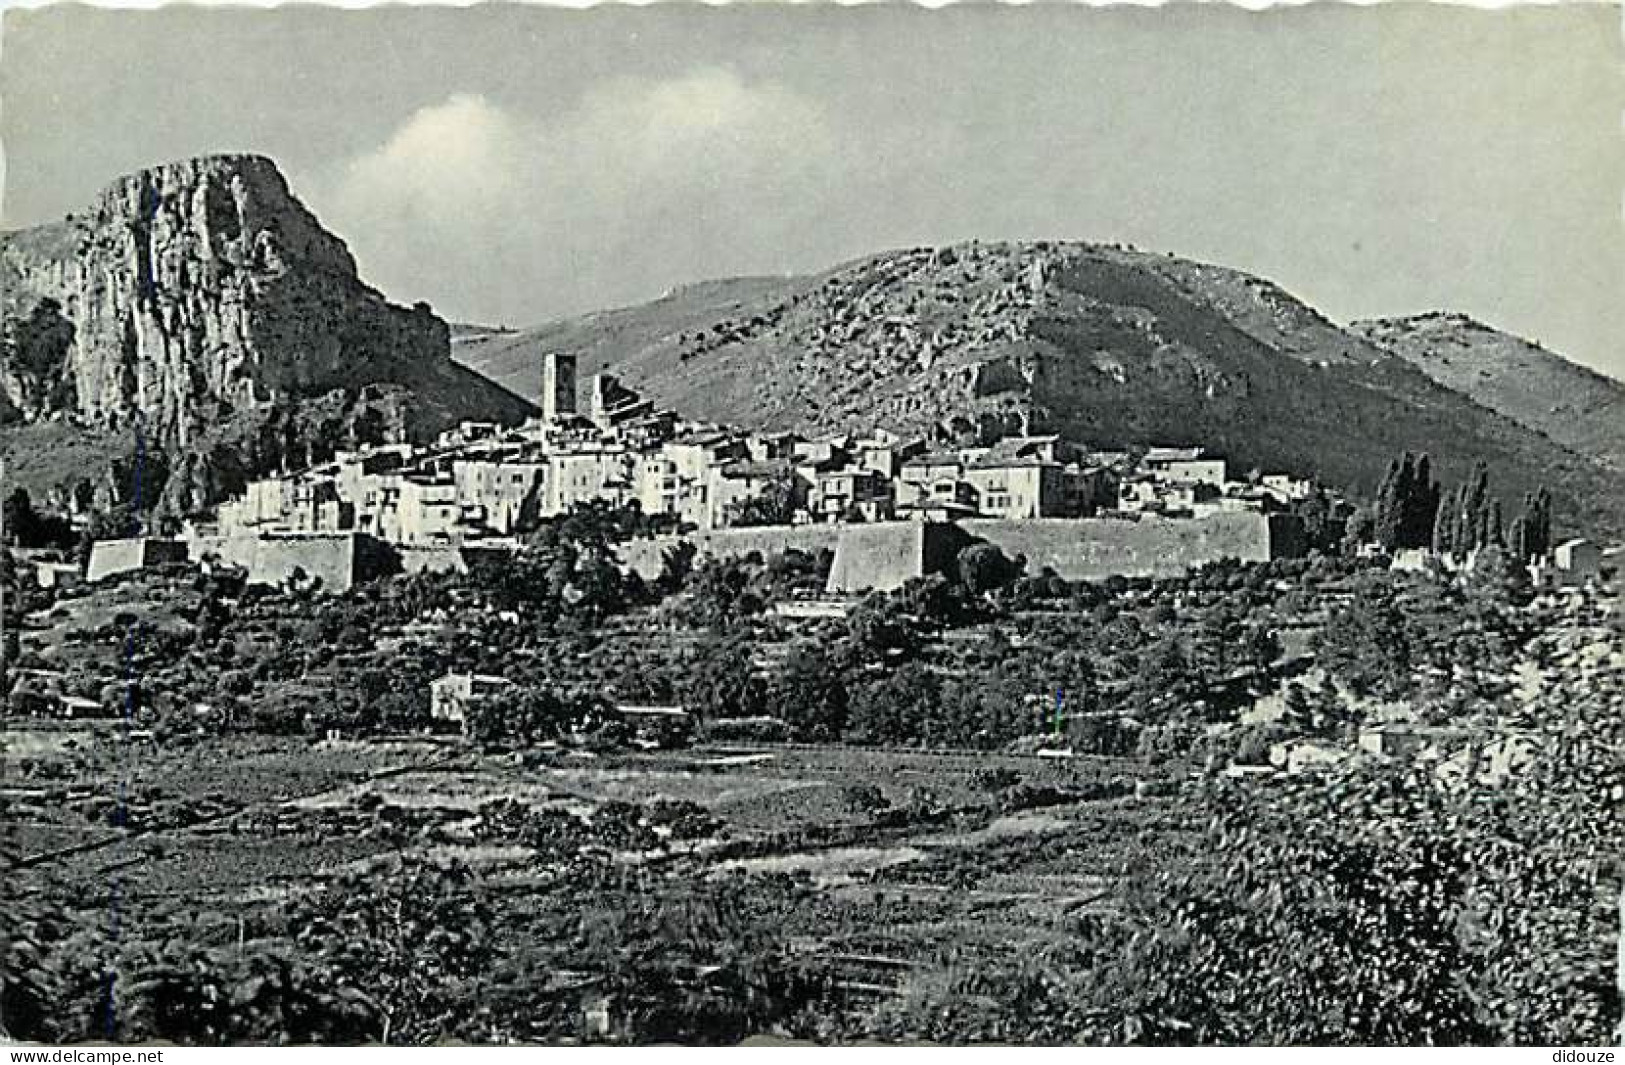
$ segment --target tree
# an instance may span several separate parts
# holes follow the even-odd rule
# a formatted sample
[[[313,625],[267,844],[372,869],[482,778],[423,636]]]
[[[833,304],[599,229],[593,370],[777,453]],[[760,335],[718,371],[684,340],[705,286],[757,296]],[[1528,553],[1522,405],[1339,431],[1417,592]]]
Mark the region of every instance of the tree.
[[[1172,635],[1159,640],[1144,653],[1137,668],[1134,683],[1135,700],[1142,706],[1150,707],[1178,700],[1188,688],[1192,679],[1188,658],[1178,639]]]
[[[663,550],[661,558],[662,563],[661,572],[657,581],[657,588],[667,593],[674,593],[682,590],[688,577],[692,573],[697,552],[695,545],[686,540],[682,540]]]
[[[564,738],[575,728],[585,725],[583,708],[577,707],[550,688],[540,685],[524,685],[488,696],[472,699],[464,709],[464,732],[473,741],[480,744],[529,746]]]
[[[1531,562],[1544,557],[1551,551],[1551,495],[1544,486],[1524,496],[1522,512],[1513,520],[1507,535],[1507,546],[1513,557],[1524,562]]]
[[[825,653],[813,647],[801,646],[791,651],[773,680],[770,689],[770,702],[789,725],[793,738],[804,741],[827,742],[838,740],[846,727],[848,703],[847,691],[840,671]]]
[[[1202,657],[1206,659],[1213,680],[1222,679],[1245,651],[1243,643],[1244,629],[1241,619],[1233,607],[1226,603],[1222,603],[1205,613],[1199,632],[1199,647]]]
[[[1403,533],[1403,513],[1412,483],[1412,459],[1407,452],[1402,460],[1396,459],[1391,462],[1378,488],[1373,519],[1373,531],[1377,543],[1390,552],[1396,550],[1400,545]]]
[[[1411,489],[1404,502],[1401,518],[1401,545],[1405,548],[1424,548],[1429,545],[1435,518],[1441,502],[1442,486],[1433,478],[1429,456],[1424,453],[1415,458]]]
[[[1247,627],[1244,639],[1243,652],[1250,666],[1261,671],[1267,669],[1279,659],[1284,651],[1275,630],[1264,624],[1255,624]]]
[[[1411,644],[1404,617],[1393,589],[1380,579],[1359,585],[1351,602],[1335,611],[1329,621],[1314,637],[1317,659],[1328,672],[1357,695],[1374,695],[1387,698],[1397,697],[1407,692],[1411,683]]]
[[[686,582],[687,598],[680,606],[679,615],[687,624],[696,627],[720,629],[727,628],[744,619],[762,613],[767,605],[752,585],[752,566],[740,558],[724,558],[706,557],[689,575]]]
[[[467,1020],[466,1004],[479,998],[476,988],[489,967],[495,948],[490,910],[471,871],[464,865],[404,860],[390,868],[343,877],[328,890],[292,901],[287,922],[302,950],[328,970],[333,986],[358,991],[379,1019],[371,1037],[384,1044],[422,1044],[456,1034]]]
[[[799,498],[798,484],[793,473],[786,473],[768,479],[757,493],[729,504],[727,508],[727,525],[746,527],[789,524],[794,518]]]
[[[1532,596],[1532,584],[1527,565],[1515,551],[1493,545],[1480,551],[1469,576],[1468,586],[1471,591],[1497,601],[1519,606],[1526,604]]]
[[[764,711],[763,686],[753,672],[750,645],[743,639],[720,635],[711,635],[701,640],[684,659],[674,685],[677,694],[687,709],[702,721],[719,718],[756,716]]]
[[[1344,554],[1354,555],[1359,547],[1372,541],[1376,531],[1373,513],[1368,508],[1360,507],[1353,512],[1346,523],[1343,546]]]
[[[898,598],[881,593],[873,593],[860,602],[846,618],[846,638],[854,654],[860,658],[872,661],[883,660],[895,653],[910,654],[919,647],[919,637]]]
[[[987,543],[974,543],[961,550],[956,561],[956,569],[959,582],[971,595],[983,595],[1007,585],[1020,576],[1021,567],[1007,557],[998,546]]]
[[[1338,545],[1336,539],[1337,524],[1334,520],[1331,500],[1323,488],[1317,484],[1306,497],[1292,500],[1288,506],[1288,513],[1295,515],[1302,521],[1308,548],[1325,552],[1335,551]]]
[[[1435,519],[1433,542],[1435,549],[1460,560],[1485,547],[1504,543],[1504,531],[1499,500],[1491,494],[1488,469],[1481,459],[1476,465],[1469,481],[1459,486],[1441,509],[1449,514]]]
[[[1430,460],[1426,454],[1417,455],[1407,452],[1391,463],[1378,489],[1373,520],[1373,530],[1376,540],[1388,551],[1427,546],[1431,539],[1440,500],[1440,488],[1432,478]]]
[[[935,740],[930,723],[939,702],[941,686],[935,674],[917,662],[907,662],[893,670],[888,675],[864,685],[852,701],[849,713],[853,740],[872,744],[905,743],[929,744]]]

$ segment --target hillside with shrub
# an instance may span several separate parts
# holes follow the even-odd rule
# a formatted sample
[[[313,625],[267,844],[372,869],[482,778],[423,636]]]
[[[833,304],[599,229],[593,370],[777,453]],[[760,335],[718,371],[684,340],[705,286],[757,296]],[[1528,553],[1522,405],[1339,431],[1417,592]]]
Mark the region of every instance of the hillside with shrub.
[[[1625,475],[1604,452],[1570,445],[1497,410],[1328,319],[1267,281],[1225,268],[1109,245],[1040,242],[917,248],[876,255],[809,277],[720,281],[683,290],[651,303],[505,334],[462,338],[453,357],[526,395],[537,395],[540,352],[565,349],[581,356],[583,375],[610,369],[653,398],[689,416],[760,427],[834,433],[880,427],[972,444],[1013,432],[1057,432],[1098,447],[1196,442],[1228,456],[1236,467],[1288,471],[1370,494],[1394,451],[1427,452],[1445,477],[1463,479],[1479,459],[1494,467],[1509,506],[1544,482],[1562,502],[1564,527],[1609,534],[1625,529]]]
[[[1540,345],[1459,314],[1436,313],[1405,318],[1381,319],[1354,323],[1350,329],[1412,364],[1433,380],[1577,452],[1595,457],[1618,469],[1625,469],[1625,383],[1580,366]]]

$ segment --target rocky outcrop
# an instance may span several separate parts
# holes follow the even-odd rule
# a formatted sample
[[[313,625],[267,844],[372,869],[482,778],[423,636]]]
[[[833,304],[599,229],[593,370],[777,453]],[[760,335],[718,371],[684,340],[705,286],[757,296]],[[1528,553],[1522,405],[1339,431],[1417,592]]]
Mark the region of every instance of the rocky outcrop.
[[[166,165],[122,178],[104,190],[89,210],[65,223],[72,235],[36,233],[2,246],[9,301],[54,299],[77,333],[62,372],[73,384],[75,415],[95,424],[119,424],[139,412],[157,437],[184,445],[225,412],[290,395],[306,395],[398,376],[393,365],[448,357],[448,327],[424,307],[411,310],[391,305],[359,280],[353,256],[293,195],[272,161],[258,156],[213,156]],[[37,417],[40,404],[8,387],[12,402]]]
[[[138,420],[146,446],[169,455],[177,509],[191,509],[253,474],[346,444],[431,435],[462,417],[518,421],[533,409],[521,399],[450,362],[449,327],[425,305],[396,306],[361,281],[351,252],[293,195],[274,162],[255,155],[221,155],[167,164],[124,177],[107,187],[86,211],[50,225],[0,236],[0,305],[6,320],[6,360],[0,375],[0,416],[30,422],[65,420],[88,429],[133,431]],[[301,419],[292,408],[318,402],[322,415]],[[278,426],[276,446],[258,444],[265,425]]]

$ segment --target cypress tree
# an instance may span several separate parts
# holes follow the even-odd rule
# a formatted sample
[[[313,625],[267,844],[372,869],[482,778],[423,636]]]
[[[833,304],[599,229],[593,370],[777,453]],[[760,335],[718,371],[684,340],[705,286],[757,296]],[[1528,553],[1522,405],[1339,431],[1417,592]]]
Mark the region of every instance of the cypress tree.
[[[1484,520],[1484,539],[1480,547],[1494,546],[1500,548],[1505,546],[1502,509],[1499,497],[1490,497]]]
[[[1514,561],[1521,563],[1526,562],[1532,557],[1530,553],[1530,522],[1526,515],[1521,514],[1510,523],[1507,535],[1507,548]]]
[[[1461,516],[1461,527],[1457,539],[1457,548],[1464,556],[1484,546],[1488,541],[1488,470],[1484,462],[1480,459],[1475,465],[1473,476],[1464,498]]]
[[[1432,546],[1435,553],[1441,556],[1454,556],[1455,550],[1454,536],[1460,490],[1458,486],[1441,506],[1437,508],[1432,530]]]
[[[1552,547],[1551,526],[1552,499],[1548,489],[1543,486],[1536,491],[1530,519],[1529,547],[1532,553],[1531,557],[1542,557],[1549,553]]]
[[[1400,543],[1404,502],[1410,478],[1410,457],[1407,453],[1403,458],[1392,460],[1378,488],[1375,504],[1374,525],[1375,540],[1386,550],[1393,551]]]
[[[1404,507],[1401,546],[1411,548],[1427,546],[1431,540],[1441,493],[1438,483],[1433,479],[1429,455],[1424,453],[1416,458]]]

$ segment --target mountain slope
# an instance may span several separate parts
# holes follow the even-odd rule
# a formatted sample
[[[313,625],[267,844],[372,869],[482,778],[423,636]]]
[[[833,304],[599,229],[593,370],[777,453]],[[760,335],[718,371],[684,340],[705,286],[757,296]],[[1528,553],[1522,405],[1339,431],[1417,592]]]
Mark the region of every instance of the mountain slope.
[[[9,423],[0,443],[19,452],[62,434],[33,427],[60,422],[83,427],[109,463],[132,458],[137,428],[166,508],[189,513],[238,488],[243,478],[357,442],[430,435],[463,417],[522,420],[533,406],[449,359],[449,327],[425,306],[397,307],[360,280],[350,251],[294,197],[273,162],[257,155],[199,157],[142,171],[113,181],[84,213],[28,230],[0,235],[0,309],[4,314],[6,356],[0,370],[0,423]],[[81,503],[103,471],[74,469],[24,485],[60,504]],[[17,468],[49,471],[52,462],[19,462]]]
[[[538,390],[534,365],[542,350],[576,350],[586,373],[608,366],[646,394],[691,416],[769,427],[821,431],[882,426],[963,439],[1021,430],[1059,432],[1091,444],[1200,442],[1226,452],[1237,466],[1289,470],[1369,493],[1398,451],[1428,451],[1446,480],[1460,480],[1483,457],[1510,506],[1541,482],[1551,485],[1570,526],[1618,533],[1625,524],[1625,476],[1593,456],[1578,453],[1436,382],[1406,361],[1333,323],[1267,281],[1222,268],[1113,246],[1043,243],[910,249],[873,256],[806,278],[719,282],[647,304],[454,347],[454,357],[528,395]]]
[[[627,352],[659,352],[684,346],[686,339],[726,321],[747,321],[789,299],[811,282],[806,278],[738,278],[683,286],[648,304],[591,313],[520,331],[453,331],[452,357],[524,396],[540,398],[542,351],[570,351],[581,357],[580,372],[586,376],[625,362]]]
[[[1619,470],[1625,470],[1625,384],[1569,361],[1539,345],[1497,330],[1461,314],[1436,313],[1406,318],[1382,319],[1352,323],[1350,330],[1408,361],[1437,382],[1571,449],[1597,457]]]

